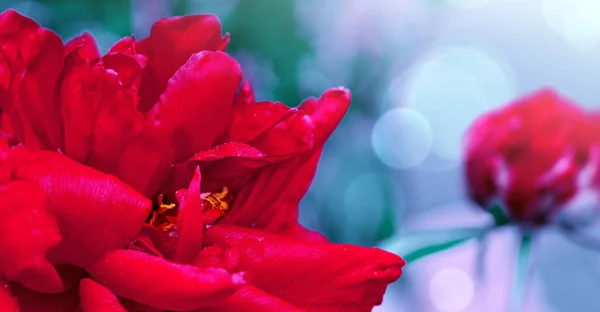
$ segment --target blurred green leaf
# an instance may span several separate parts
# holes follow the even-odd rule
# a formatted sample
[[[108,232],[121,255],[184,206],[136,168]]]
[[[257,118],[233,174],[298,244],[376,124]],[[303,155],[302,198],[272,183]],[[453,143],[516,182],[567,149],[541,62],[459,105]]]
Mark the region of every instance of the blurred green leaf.
[[[276,99],[292,106],[299,104],[301,100],[298,90],[298,65],[301,58],[310,51],[308,41],[300,35],[300,26],[295,11],[295,0],[255,0],[253,1],[240,1],[224,22],[224,29],[231,34],[232,39],[228,48],[228,52],[246,51],[251,53],[259,59],[272,64],[274,72],[278,79],[274,92]]]
[[[358,53],[350,63],[351,71],[350,79],[347,86],[352,92],[352,104],[349,111],[359,111],[368,116],[373,116],[377,117],[380,113],[380,103],[381,99],[377,98],[379,94],[385,94],[388,84],[388,76],[391,68],[390,65],[394,61],[381,55],[379,58],[363,53]]]
[[[190,10],[189,0],[174,0],[172,9],[173,15],[178,16],[186,15],[191,13]]]
[[[496,203],[496,204],[491,205],[489,209],[487,211],[492,217],[494,221],[494,225],[497,226],[502,226],[506,225],[510,223],[510,220],[501,205]]]
[[[492,228],[484,227],[482,228],[448,229],[436,230],[432,230],[414,233],[402,236],[399,235],[391,238],[382,244],[381,248],[397,254],[401,256],[409,263],[430,255],[452,248],[473,238],[479,237],[483,235]]]
[[[384,209],[384,214],[380,224],[379,225],[376,234],[376,241],[381,241],[390,238],[394,234],[395,230],[394,214],[390,206]]]
[[[516,265],[514,284],[512,291],[512,312],[518,312],[523,310],[523,303],[526,287],[527,279],[529,271],[529,264],[531,252],[531,245],[532,237],[530,233],[526,233],[522,235]]]
[[[49,13],[52,18],[44,26],[54,30],[65,39],[75,36],[79,33],[83,25],[90,25],[91,21],[95,22],[108,31],[119,36],[127,36],[131,34],[131,8],[130,1],[116,0],[88,1],[76,1],[38,0],[37,2],[42,4],[49,9]]]
[[[416,250],[403,256],[403,257],[408,264],[426,256],[446,250],[456,246],[471,239],[470,237],[466,238],[457,239],[437,244],[431,245],[426,246],[422,248]]]

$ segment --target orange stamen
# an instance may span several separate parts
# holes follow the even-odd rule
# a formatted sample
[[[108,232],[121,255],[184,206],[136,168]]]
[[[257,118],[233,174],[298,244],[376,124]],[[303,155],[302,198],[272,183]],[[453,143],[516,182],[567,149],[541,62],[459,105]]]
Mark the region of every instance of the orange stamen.
[[[209,192],[200,194],[202,204],[203,217],[205,224],[213,224],[225,215],[230,210],[233,199],[233,195],[229,191],[228,187],[223,187],[220,191],[213,193]],[[164,195],[162,194],[158,196],[157,201],[158,206],[152,213],[152,215],[148,223],[155,228],[165,232],[171,232],[176,231],[177,216],[178,210],[178,204],[173,203],[167,204],[164,201]]]
[[[207,205],[204,206],[205,210],[217,210],[221,212],[221,217],[225,215],[225,213],[229,210],[232,197],[227,187],[223,187],[221,191],[216,193],[202,193],[201,198]]]
[[[173,229],[175,225],[170,221],[175,219],[175,218],[166,214],[170,213],[174,213],[177,206],[178,205],[174,203],[168,204],[164,203],[163,198],[164,200],[164,195],[160,194],[157,199],[158,206],[157,210],[153,211],[152,216],[149,222],[149,224],[164,231],[168,231]]]

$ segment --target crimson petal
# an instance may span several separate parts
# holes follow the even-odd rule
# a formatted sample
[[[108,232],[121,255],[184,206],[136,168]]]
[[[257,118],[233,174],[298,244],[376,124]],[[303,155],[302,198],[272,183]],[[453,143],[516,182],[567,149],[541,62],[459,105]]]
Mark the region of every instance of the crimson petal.
[[[217,306],[198,310],[195,312],[213,312],[244,311],[266,311],[289,312],[300,312],[304,310],[294,306],[283,300],[265,292],[255,286],[247,285],[246,286],[240,287],[233,295],[226,299]]]
[[[71,39],[65,43],[65,56],[74,53],[79,57],[86,59],[88,62],[92,63],[96,61],[100,58],[100,52],[93,36],[89,32],[85,32],[81,35]]]
[[[111,290],[99,284],[93,280],[88,278],[86,278],[81,280],[79,287],[80,297],[81,302],[80,307],[83,312],[103,312],[107,311],[116,312],[127,312],[127,310],[122,306],[117,297]]]
[[[219,19],[213,15],[190,15],[190,16],[166,18],[161,19],[152,26],[150,36],[140,41],[138,46],[141,53],[147,56],[149,60],[148,68],[143,75],[140,87],[141,105],[140,109],[147,112],[158,100],[160,95],[167,87],[167,82],[173,75],[188,59],[193,54],[205,50],[224,51],[229,41],[229,35],[221,36],[221,25]]]
[[[194,266],[174,263],[164,259],[133,250],[121,250],[108,253],[104,258],[87,270],[91,276],[100,283],[112,290],[118,295],[148,305],[167,310],[192,310],[206,306],[217,300],[221,300],[235,292],[239,285],[244,283],[241,275],[231,275],[222,269],[200,268]]]
[[[131,36],[132,37],[125,37],[120,40],[111,47],[107,54],[108,55],[115,53],[120,53],[132,57],[138,61],[140,68],[145,68],[148,60],[147,57],[137,52],[137,43],[135,37]]]
[[[104,172],[111,172],[116,166],[116,162],[122,151],[133,137],[142,129],[143,115],[137,110],[134,97],[128,90],[140,74],[141,70],[140,65],[133,57],[120,53],[112,53],[105,56],[102,64],[91,64],[88,60],[81,58],[76,50],[66,58],[62,79],[61,91],[62,113],[65,129],[65,154],[81,162],[88,163]]]
[[[380,304],[387,285],[398,279],[402,273],[401,269],[405,262],[397,256],[379,249],[294,239],[262,231],[231,226],[216,225],[208,229],[205,234],[205,245],[217,245],[223,250],[233,249],[240,251],[241,257],[236,269],[247,272],[252,276],[253,285],[298,307],[310,310],[351,311],[370,311],[373,306]]]
[[[296,228],[298,216],[298,206],[301,200],[307,192],[314,178],[319,159],[320,159],[322,148],[320,148],[311,154],[307,153],[303,155],[298,156],[294,159],[289,161],[289,165],[280,165],[281,174],[274,176],[274,179],[281,179],[281,185],[286,185],[276,192],[277,196],[270,204],[271,208],[267,211],[263,212],[256,220],[257,227],[269,230],[273,232],[295,231],[299,229]],[[267,204],[261,201],[262,196],[258,198],[259,202],[249,203],[248,211],[254,210],[261,205]],[[286,184],[282,181],[286,174],[282,174],[286,170],[295,177]],[[262,193],[266,193],[272,191],[266,186]]]
[[[33,183],[16,181],[0,186],[0,200],[2,204],[0,208],[0,249],[3,255],[0,259],[0,274],[8,279],[27,283],[42,291],[62,291],[62,284],[58,274],[46,259],[46,252],[61,241],[59,229],[53,216],[48,212],[49,206],[45,192],[38,186]]]
[[[227,141],[244,142],[249,142],[264,133],[289,116],[297,113],[297,110],[291,109],[282,103],[278,102],[271,102],[267,101],[256,103],[247,103],[248,100],[240,100],[240,96],[244,96],[238,94],[233,112],[233,117],[228,132]],[[241,101],[246,104],[238,104]]]
[[[15,297],[11,293],[9,285],[5,281],[0,280],[0,312],[19,312],[20,310]]]
[[[142,72],[142,68],[139,63],[134,57],[121,53],[117,53],[113,52],[102,57],[102,63],[106,69],[113,70],[118,73],[119,80],[124,88],[129,89],[137,80]],[[131,94],[135,97],[138,96],[135,94]]]
[[[193,178],[186,193],[183,197],[181,201],[177,218],[178,238],[174,261],[181,263],[192,263],[199,254],[202,247],[203,232],[204,228],[202,213],[202,201],[200,197],[200,189],[201,177],[199,168],[197,168]]]
[[[211,147],[217,136],[227,126],[236,92],[241,80],[241,69],[239,64],[228,55],[222,52],[203,51],[192,55],[189,59],[173,76],[169,81],[167,88],[154,108],[149,117],[163,132],[169,135],[168,139],[174,143],[175,157],[178,162],[185,161],[196,152]]]
[[[251,85],[249,81],[244,81],[240,87],[240,89],[236,97],[235,106],[237,107],[241,107],[245,105],[249,105],[255,103],[255,98],[253,90]]]
[[[47,194],[50,204],[50,209],[55,215],[64,240],[51,250],[49,256],[59,264],[63,263],[83,267],[95,262],[107,252],[117,248],[122,248],[139,231],[150,212],[151,202],[135,191],[112,176],[107,175],[73,161],[57,153],[42,151],[26,154],[29,163],[18,168],[16,172],[16,178],[37,183]]]
[[[43,28],[34,21],[21,15],[13,10],[6,10],[0,16],[0,42],[2,42],[2,54],[12,76],[11,90],[7,90],[9,94],[1,94],[3,110],[6,110],[10,117],[12,126],[19,141],[32,147],[45,148],[54,150],[62,148],[62,142],[63,132],[59,106],[54,94],[55,85],[63,66],[64,50],[62,39],[52,31]]]
[[[100,67],[96,67],[92,69],[93,76],[91,77],[97,88],[96,98],[100,99],[96,108],[95,113],[96,117],[93,132],[91,139],[91,148],[89,157],[89,161],[92,166],[106,172],[112,173],[116,168],[118,159],[123,151],[136,134],[140,132],[143,125],[143,116],[136,108],[133,97],[118,80],[123,77],[115,75],[112,71]],[[131,59],[131,66],[139,66],[135,60]]]
[[[13,280],[32,290],[43,293],[59,293],[65,291],[65,288],[57,271],[48,261],[44,260],[42,263],[33,268],[24,270]]]
[[[77,311],[79,303],[78,288],[75,287],[68,291],[57,294],[44,294],[35,292],[16,283],[12,283],[10,286],[12,292],[17,299],[20,307],[20,311],[25,312],[62,312]]]
[[[185,161],[196,152],[210,148],[218,135],[227,126],[235,93],[241,79],[241,70],[238,63],[225,53],[206,51],[192,55],[186,64],[181,67],[169,82],[169,86],[154,109],[148,113],[146,126],[140,136],[133,140],[120,159],[117,174],[123,180],[148,195],[153,195],[169,175],[173,163]],[[190,177],[193,171],[191,166]]]
[[[71,158],[83,163],[87,160],[91,143],[91,138],[95,122],[96,94],[89,91],[96,89],[93,84],[87,82],[91,72],[89,60],[80,56],[76,50],[65,58],[65,65],[62,76],[62,83],[60,87],[61,114],[64,124],[64,147],[63,152]]]
[[[237,197],[237,204],[234,209],[221,220],[221,224],[230,224],[258,228],[280,233],[288,232],[294,229],[298,215],[298,204],[307,191],[312,182],[320,155],[321,148],[311,154],[305,153],[280,163],[264,167],[258,173],[256,177],[251,183],[246,182]]]
[[[312,121],[315,127],[315,145],[320,146],[326,141],[342,119],[349,107],[351,100],[351,94],[349,90],[342,87],[326,90],[319,99],[308,99],[299,106],[299,109],[308,115]]]

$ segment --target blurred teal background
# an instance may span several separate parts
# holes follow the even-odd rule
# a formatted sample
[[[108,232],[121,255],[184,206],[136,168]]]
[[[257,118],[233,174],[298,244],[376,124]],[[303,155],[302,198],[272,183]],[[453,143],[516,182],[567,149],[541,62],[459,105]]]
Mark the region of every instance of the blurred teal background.
[[[308,227],[325,233],[332,241],[382,247],[394,252],[402,252],[401,242],[411,239],[418,246],[419,240],[405,236],[409,231],[484,224],[491,219],[467,200],[462,178],[461,150],[464,131],[477,116],[521,94],[549,85],[589,108],[600,106],[600,0],[194,0],[0,1],[1,10],[12,7],[58,33],[66,40],[86,30],[96,37],[103,52],[120,38],[134,33],[139,39],[148,35],[152,23],[160,17],[198,13],[217,14],[232,37],[228,50],[242,65],[246,77],[254,84],[258,99],[279,100],[293,107],[308,96],[319,96],[326,88],[344,85],[353,91],[353,102],[349,113],[327,145],[313,186],[302,204],[301,222]],[[401,280],[389,288],[382,306],[374,311],[432,311],[451,312],[508,311],[513,282],[518,233],[512,228],[495,231],[484,240],[475,240],[410,264]],[[569,243],[553,229],[547,229],[536,238],[525,293],[525,311],[600,311],[600,254]]]

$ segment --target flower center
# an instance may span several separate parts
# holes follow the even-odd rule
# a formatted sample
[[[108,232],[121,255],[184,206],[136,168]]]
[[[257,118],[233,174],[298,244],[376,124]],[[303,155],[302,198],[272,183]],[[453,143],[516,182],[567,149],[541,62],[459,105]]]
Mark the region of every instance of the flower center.
[[[147,223],[153,227],[171,236],[177,236],[177,230],[176,226],[180,203],[172,200],[166,194],[160,194],[158,197],[151,215]],[[203,223],[207,226],[214,224],[229,211],[234,198],[232,194],[227,187],[223,187],[219,192],[209,192],[200,194]],[[189,209],[195,209],[193,207]]]
[[[223,187],[221,191],[214,193],[203,193],[201,194],[203,214],[204,223],[207,224],[212,225],[222,217],[229,211],[231,202],[233,201],[233,195],[229,191],[227,187]]]

